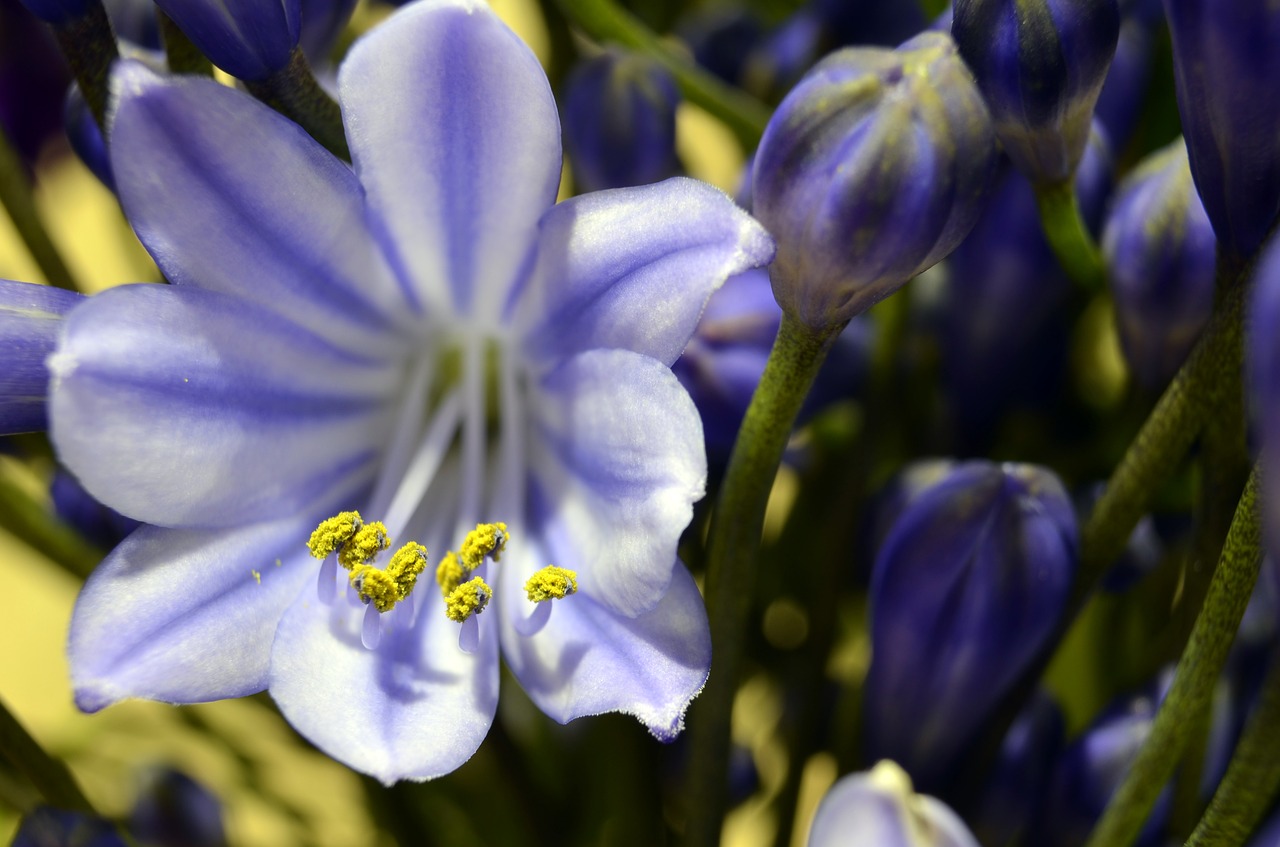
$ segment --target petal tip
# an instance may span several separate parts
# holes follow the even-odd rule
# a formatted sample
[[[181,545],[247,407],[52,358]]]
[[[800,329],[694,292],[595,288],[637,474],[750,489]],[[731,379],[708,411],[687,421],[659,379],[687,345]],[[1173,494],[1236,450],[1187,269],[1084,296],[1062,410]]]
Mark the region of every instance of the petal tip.
[[[79,684],[74,687],[74,704],[79,711],[86,714],[93,714],[123,699],[119,694],[110,687],[100,684]]]

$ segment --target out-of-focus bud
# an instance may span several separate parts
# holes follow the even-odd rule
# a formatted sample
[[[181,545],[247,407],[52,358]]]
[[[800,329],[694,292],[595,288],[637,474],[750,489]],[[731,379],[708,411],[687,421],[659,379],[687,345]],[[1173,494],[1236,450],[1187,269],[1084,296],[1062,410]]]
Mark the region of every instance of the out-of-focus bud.
[[[814,0],[808,5],[823,21],[837,45],[873,45],[894,46],[912,37],[926,28],[927,20],[920,3],[884,2],[880,0]]]
[[[718,8],[710,10],[700,10],[682,19],[678,32],[690,49],[696,62],[716,76],[733,85],[739,84],[749,55],[764,36],[764,29],[760,21],[748,11],[734,7]]]
[[[1280,335],[1280,240],[1273,240],[1262,252],[1253,279],[1253,288],[1247,310],[1246,345],[1246,371],[1254,429],[1257,435],[1264,472],[1262,477],[1265,495],[1264,524],[1268,551],[1274,556],[1280,553],[1280,428],[1280,344],[1276,343]]]
[[[43,146],[60,129],[59,101],[68,84],[66,65],[49,30],[16,0],[0,0],[0,126],[25,163],[34,164]]]
[[[974,461],[961,464],[906,508],[881,548],[874,567],[870,591],[872,659],[864,689],[865,745],[869,759],[890,758],[901,763],[919,784],[931,791],[945,784],[961,756],[995,706],[1053,632],[1068,597],[1077,562],[1077,526],[1072,506],[1062,484],[1051,471],[1035,466]]]
[[[1185,359],[1211,315],[1213,308],[1216,242],[1211,225],[1193,185],[1185,145],[1179,140],[1147,158],[1121,183],[1109,214],[1102,245],[1108,262],[1121,344],[1136,380],[1146,389],[1159,390],[1169,381]]]
[[[1140,117],[1152,70],[1152,55],[1155,39],[1152,25],[1143,20],[1136,14],[1122,18],[1116,50],[1095,108],[1095,118],[1106,130],[1115,150],[1123,150],[1131,139]]]
[[[301,0],[300,15],[301,13],[299,44],[310,61],[314,64],[318,64],[327,59],[330,52],[350,19],[358,0]]]
[[[1280,847],[1280,812],[1276,812],[1259,828],[1249,843],[1247,847]]]
[[[1116,47],[1120,24],[1117,0],[955,0],[952,33],[990,109],[997,134],[1014,165],[1035,184],[1055,184],[1069,180],[1082,157],[1089,134],[1092,114]]]
[[[181,772],[168,768],[159,768],[143,774],[141,790],[129,820],[129,829],[138,840],[153,847],[219,847],[226,844],[219,800],[205,788]]]
[[[156,6],[153,0],[104,0],[104,5],[117,37],[139,48],[158,51],[163,49],[156,10]]]
[[[565,140],[579,193],[658,182],[682,172],[675,150],[675,115],[680,96],[673,76],[654,60],[641,54],[607,51],[576,66],[566,81],[563,102]]]
[[[25,816],[11,843],[11,847],[127,847],[124,839],[107,820],[89,815],[41,806]]]
[[[718,465],[727,460],[750,399],[760,379],[783,315],[772,294],[767,269],[754,269],[730,278],[709,300],[693,337],[672,369],[694,401],[701,415],[709,458]],[[855,320],[847,326],[830,351],[801,412],[800,421],[827,404],[855,392],[863,382],[871,352],[872,330],[868,322]]]
[[[950,37],[932,32],[915,37],[895,50],[868,47],[840,50],[820,62],[784,100],[767,126],[754,162],[753,211],[777,240],[778,250],[771,272],[774,293],[784,310],[814,328],[824,328],[847,321],[894,292],[913,276],[944,258],[969,232],[983,207],[995,165],[994,140],[986,108]]]
[[[1125,548],[1119,558],[1108,570],[1100,586],[1103,591],[1117,594],[1125,592],[1158,566],[1165,553],[1165,542],[1152,515],[1147,514],[1140,519],[1131,532]],[[1077,496],[1077,512],[1082,520],[1090,513],[1106,489],[1105,483],[1098,482],[1086,488],[1082,495]]]
[[[64,103],[63,120],[66,135],[73,151],[86,167],[111,191],[115,191],[114,177],[106,144],[92,113],[78,86],[73,84],[68,89]]]
[[[1002,744],[998,758],[976,811],[970,818],[975,833],[985,845],[1006,845],[1022,843],[1027,830],[1038,814],[1046,792],[1053,764],[1060,753],[1065,739],[1065,724],[1060,708],[1048,694],[1040,690],[1010,728]]]
[[[789,90],[826,50],[828,39],[823,20],[811,10],[801,9],[786,20],[776,29],[764,37],[750,52],[745,63],[741,84],[747,91],[764,100],[775,101],[783,96]]]
[[[43,430],[47,427],[46,406],[49,372],[46,361],[56,346],[65,313],[83,299],[81,295],[53,287],[20,282],[0,281],[0,358],[6,363],[0,371],[0,435]]]
[[[102,0],[21,0],[22,4],[34,15],[47,23],[58,25],[70,22],[85,16],[93,6]]]
[[[869,771],[848,775],[837,782],[820,803],[810,830],[808,847],[979,847],[978,842],[959,817],[945,804],[931,796],[915,794],[909,776],[893,761],[882,761]]]
[[[1110,798],[1125,776],[1149,732],[1156,712],[1172,680],[1172,671],[1167,671],[1159,681],[1138,694],[1121,699],[1106,709],[1085,732],[1070,744],[1055,766],[1043,812],[1029,843],[1051,847],[1075,847],[1084,844]],[[1161,842],[1161,831],[1171,806],[1171,793],[1166,789],[1157,802],[1136,843],[1136,847],[1154,847]]]
[[[216,66],[233,76],[246,81],[262,80],[287,66],[300,38],[301,0],[156,0],[157,4]]]
[[[139,521],[123,516],[93,498],[68,471],[60,467],[55,472],[50,484],[50,497],[56,513],[64,521],[76,529],[83,537],[104,550],[111,550],[130,533],[141,525]]]
[[[923,493],[945,479],[956,464],[955,460],[946,458],[927,458],[912,462],[892,477],[876,494],[863,514],[859,535],[859,567],[855,577],[857,583],[864,586],[869,583],[872,562],[900,515]]]
[[[1195,184],[1218,239],[1229,252],[1241,258],[1251,255],[1261,244],[1280,210],[1280,112],[1273,104],[1280,83],[1280,6],[1270,0],[1165,0],[1173,51],[1177,99]]]

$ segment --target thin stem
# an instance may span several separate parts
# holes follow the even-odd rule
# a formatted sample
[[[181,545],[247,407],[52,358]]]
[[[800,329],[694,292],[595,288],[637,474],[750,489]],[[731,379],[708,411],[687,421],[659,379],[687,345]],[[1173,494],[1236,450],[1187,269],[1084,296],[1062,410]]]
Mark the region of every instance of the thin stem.
[[[5,133],[0,130],[0,201],[47,282],[57,287],[73,291],[78,290],[75,280],[41,220],[36,205],[29,176]]]
[[[108,83],[110,67],[120,57],[110,21],[100,0],[91,0],[84,15],[67,23],[51,26],[59,46],[101,131],[106,138],[106,114],[109,95]]]
[[[157,22],[166,55],[168,70],[173,73],[213,76],[213,65],[168,15],[156,8]]]
[[[1186,843],[1186,847],[1232,847],[1243,844],[1269,810],[1280,788],[1280,757],[1275,753],[1280,747],[1280,657],[1273,657],[1255,708],[1237,745],[1227,770],[1204,815]]]
[[[16,770],[23,775],[52,807],[91,814],[97,814],[65,765],[48,754],[11,713],[4,703],[0,700],[0,755]]]
[[[730,719],[743,647],[743,633],[750,608],[755,566],[766,503],[795,419],[824,358],[843,325],[816,330],[785,313],[762,377],[744,418],[730,458],[709,533],[707,591],[714,665],[706,687],[694,705],[691,721],[692,764],[689,779],[690,800],[686,844],[710,847],[718,844],[727,799],[727,765],[730,742]]]
[[[1202,713],[1209,708],[1214,688],[1256,582],[1262,558],[1260,517],[1257,500],[1260,472],[1255,468],[1240,500],[1204,604],[1178,666],[1173,683],[1152,724],[1150,733],[1087,843],[1087,847],[1123,847],[1130,844],[1137,835],[1178,762]]]
[[[682,53],[666,43],[636,18],[610,0],[557,0],[557,5],[566,17],[593,38],[607,42],[615,42],[653,57],[675,76],[684,97],[721,120],[733,131],[746,150],[754,150],[769,120],[771,112],[765,104],[738,89],[728,85],[691,62]]]
[[[264,79],[255,81],[246,81],[245,85],[254,96],[301,126],[317,141],[340,158],[349,161],[351,157],[344,132],[340,109],[336,101],[320,86],[300,48],[294,48],[287,66]]]
[[[1059,262],[1073,281],[1091,292],[1104,287],[1106,276],[1105,264],[1099,249],[1082,218],[1073,181],[1069,180],[1060,184],[1036,186],[1035,192],[1043,231]]]

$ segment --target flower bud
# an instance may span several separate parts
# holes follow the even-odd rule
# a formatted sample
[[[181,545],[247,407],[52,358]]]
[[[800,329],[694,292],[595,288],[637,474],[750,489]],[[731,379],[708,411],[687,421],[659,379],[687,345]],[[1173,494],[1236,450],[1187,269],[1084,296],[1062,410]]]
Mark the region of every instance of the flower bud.
[[[226,844],[219,800],[201,785],[186,775],[171,768],[161,767],[142,774],[142,786],[129,820],[129,828],[133,835],[143,843],[157,847],[217,847]]]
[[[1253,288],[1247,310],[1246,345],[1246,371],[1252,416],[1264,469],[1263,482],[1268,551],[1273,555],[1280,553],[1280,498],[1272,494],[1280,495],[1280,344],[1275,343],[1280,331],[1280,240],[1273,240],[1262,252],[1253,279]]]
[[[962,56],[972,70],[993,117],[995,131],[1016,168],[1036,184],[1059,184],[1070,178],[1082,156],[1088,139],[1092,114],[1116,47],[1119,30],[1119,12],[1116,0],[956,0],[952,31]]]
[[[870,590],[872,659],[864,689],[865,741],[869,758],[894,758],[926,788],[943,785],[992,710],[1051,635],[1065,606],[1076,567],[1077,533],[1074,511],[1063,487],[1053,472],[1034,466],[973,461],[961,464],[907,507],[891,531],[875,562]]]
[[[835,784],[820,803],[811,827],[808,842],[809,847],[978,847],[978,842],[959,817],[944,803],[930,796],[914,794],[909,776],[893,761],[882,761],[869,771],[848,775]]]
[[[609,51],[578,64],[567,78],[563,103],[565,140],[579,193],[653,183],[682,173],[675,149],[675,111],[681,97],[673,76],[654,60],[644,55]]]
[[[312,64],[318,64],[327,58],[352,15],[358,0],[301,0],[299,44]]]
[[[10,847],[126,847],[126,841],[110,821],[93,815],[63,810],[45,806],[38,806],[24,816]]]
[[[1012,725],[1002,743],[998,757],[976,810],[970,819],[974,830],[983,844],[1004,845],[1023,843],[1026,831],[1038,813],[1046,791],[1053,764],[1060,753],[1065,739],[1065,724],[1061,709],[1048,694],[1039,690]]]
[[[1152,391],[1163,388],[1182,364],[1211,315],[1213,309],[1216,242],[1211,225],[1193,185],[1185,146],[1180,140],[1147,158],[1121,183],[1110,211],[1102,244],[1109,268],[1119,333],[1125,356],[1138,383]]]
[[[156,0],[157,4],[215,65],[232,76],[248,81],[262,80],[287,66],[292,52],[299,45],[301,12],[301,0]]]
[[[1095,108],[1095,119],[1105,128],[1114,148],[1124,151],[1133,135],[1141,115],[1153,67],[1152,58],[1156,37],[1152,26],[1133,13],[1122,18],[1116,50]]]
[[[1195,184],[1219,241],[1233,255],[1248,258],[1261,244],[1280,210],[1280,113],[1273,103],[1280,79],[1280,6],[1269,0],[1165,0],[1173,51],[1177,101]]]
[[[784,310],[817,329],[844,322],[900,288],[908,279],[944,258],[970,231],[983,205],[996,162],[989,115],[949,36],[929,31],[895,49],[850,48],[833,53],[817,65],[784,100],[767,126],[754,162],[753,211],[773,235],[779,248],[771,272],[774,293]]]

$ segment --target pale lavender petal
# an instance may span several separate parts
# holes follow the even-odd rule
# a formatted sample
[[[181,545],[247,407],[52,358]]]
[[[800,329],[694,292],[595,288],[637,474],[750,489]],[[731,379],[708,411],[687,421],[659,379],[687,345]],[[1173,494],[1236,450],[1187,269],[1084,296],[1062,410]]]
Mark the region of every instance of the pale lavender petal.
[[[501,591],[503,655],[529,697],[548,715],[561,723],[583,716],[617,711],[635,716],[657,737],[668,742],[682,729],[684,711],[706,682],[711,656],[709,628],[702,599],[686,568],[677,561],[668,590],[656,607],[635,618],[620,615],[583,592],[550,602],[553,606],[546,627],[531,637],[519,635],[519,619],[534,611],[522,589],[524,580],[545,562],[537,561],[537,546],[530,546],[523,555],[511,550],[504,556]],[[579,584],[590,577],[580,574]]]
[[[177,530],[143,526],[127,537],[97,568],[80,593],[72,619],[68,650],[77,706],[93,712],[121,699],[137,697],[185,704],[246,695],[266,688],[271,641],[280,617],[302,585],[314,586],[316,564],[304,546],[314,524],[292,518],[278,522],[252,525],[232,530]]]
[[[689,178],[673,178],[658,184],[590,193],[556,205],[541,221],[535,266],[526,287],[518,293],[513,315],[518,330],[525,335],[524,350],[541,360],[555,361],[581,351],[596,348],[620,348],[646,354],[670,366],[690,339],[709,296],[731,275],[767,263],[774,253],[773,241],[761,226],[720,190]]]
[[[479,0],[443,0],[409,5],[388,22],[356,42],[340,69],[339,83],[344,119],[357,172],[368,193],[370,207],[402,274],[417,289],[420,299],[439,309],[494,317],[533,245],[538,218],[554,202],[560,174],[560,132],[555,106],[545,75],[531,51]]]
[[[196,77],[160,77],[138,62],[121,62],[111,78],[115,95],[110,127],[112,165],[122,204],[140,238],[169,280],[234,294],[278,311],[344,344],[372,353],[388,353],[404,341],[388,329],[403,319],[405,299],[367,229],[362,190],[351,169],[322,148],[299,127],[243,93]]]
[[[894,762],[882,761],[869,771],[849,775],[838,781],[821,801],[810,829],[808,847],[979,847],[978,842],[958,815],[944,803],[931,796],[914,794],[909,777]]]
[[[44,430],[47,426],[46,403],[48,376],[45,360],[54,349],[65,313],[84,298],[79,294],[43,285],[0,280],[0,362],[0,435]]]
[[[287,516],[318,502],[335,502],[369,484],[388,432],[399,369],[340,350],[285,319],[239,299],[189,286],[135,285],[111,289],[84,302],[67,317],[63,339],[49,362],[51,435],[60,457],[95,498],[129,517],[159,525],[199,527],[230,526]]]
[[[696,408],[671,371],[657,360],[624,350],[596,350],[576,355],[547,375],[531,393],[530,510],[534,527],[558,565],[580,572],[584,592],[622,615],[637,616],[653,608],[667,589],[680,535],[691,520],[693,503],[705,493],[706,465],[701,424]]]
[[[419,598],[420,610],[415,628],[397,627],[394,612],[383,615],[378,646],[373,651],[363,646],[361,632],[366,611],[340,602],[328,607],[317,604],[312,586],[307,586],[283,616],[271,654],[270,691],[287,720],[303,735],[330,756],[387,784],[403,779],[424,780],[450,773],[466,761],[480,745],[495,715],[498,693],[498,628],[493,614],[480,615],[481,641],[479,651],[469,655],[458,648],[458,625],[448,620],[438,596]],[[423,584],[420,589],[428,591],[435,585]]]

